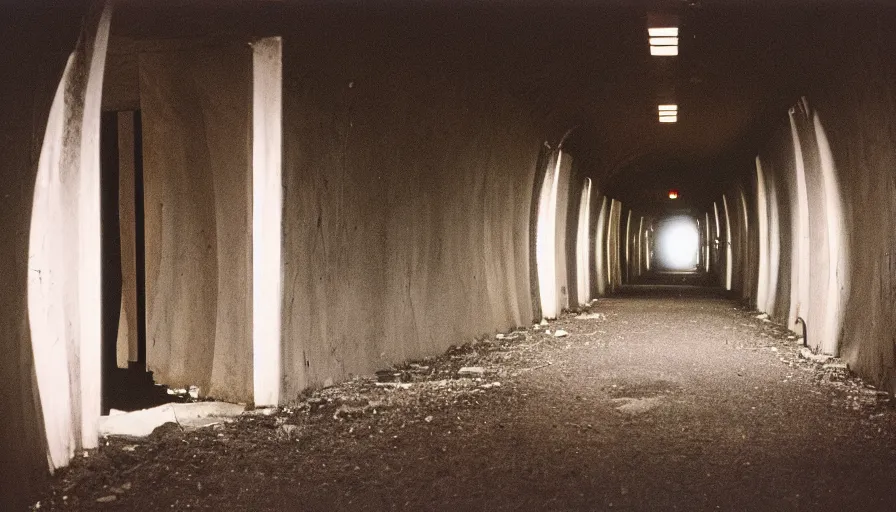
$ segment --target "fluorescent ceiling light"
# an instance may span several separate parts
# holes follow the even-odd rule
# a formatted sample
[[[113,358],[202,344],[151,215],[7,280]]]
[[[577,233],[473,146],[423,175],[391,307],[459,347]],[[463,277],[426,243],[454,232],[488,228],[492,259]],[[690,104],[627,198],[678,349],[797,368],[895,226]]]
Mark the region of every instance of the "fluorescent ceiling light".
[[[653,28],[648,28],[648,32],[650,37],[678,37],[679,33],[678,27],[655,27]]]
[[[678,37],[649,37],[649,44],[655,46],[678,46]]]
[[[678,56],[678,46],[650,46],[650,54],[653,56]]]
[[[660,116],[659,118],[659,122],[662,123],[676,123],[677,121],[677,115],[673,115],[669,116]]]
[[[665,112],[675,112],[679,109],[678,108],[677,104],[660,104],[662,105],[658,105],[658,111]]]

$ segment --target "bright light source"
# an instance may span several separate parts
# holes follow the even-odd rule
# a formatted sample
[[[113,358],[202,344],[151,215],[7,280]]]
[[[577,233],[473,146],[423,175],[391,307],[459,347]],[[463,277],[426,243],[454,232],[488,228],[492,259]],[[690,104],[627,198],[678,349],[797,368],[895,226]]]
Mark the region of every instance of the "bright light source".
[[[678,216],[666,219],[660,222],[656,245],[660,264],[667,269],[680,271],[696,269],[698,261],[699,237],[695,220],[687,216]]]
[[[652,56],[678,56],[678,46],[650,46],[650,52]]]
[[[678,27],[654,27],[652,28],[648,28],[648,32],[650,37],[677,37],[679,33]]]
[[[668,194],[669,199],[677,199],[679,196],[679,194],[677,190],[673,189],[669,191]]]
[[[677,123],[678,105],[676,104],[660,104],[657,108],[658,112],[659,122],[664,123]]]
[[[649,44],[653,46],[678,46],[678,37],[649,37]]]

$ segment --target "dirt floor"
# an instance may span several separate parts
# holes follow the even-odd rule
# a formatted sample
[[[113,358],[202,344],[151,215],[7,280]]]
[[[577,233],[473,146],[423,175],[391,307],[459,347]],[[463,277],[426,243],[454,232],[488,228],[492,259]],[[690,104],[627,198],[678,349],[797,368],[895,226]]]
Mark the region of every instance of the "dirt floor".
[[[547,326],[484,339],[453,349],[440,358],[405,365],[376,378],[360,379],[303,396],[292,408],[257,411],[234,422],[191,431],[167,423],[147,439],[110,439],[54,477],[53,488],[39,504],[40,510],[656,510],[896,510],[896,414],[888,398],[861,384],[833,361],[826,366],[800,358],[794,335],[730,301],[700,291],[666,288],[659,293],[634,290],[624,297],[598,300],[581,318],[571,314]],[[481,378],[458,377],[459,368],[478,365],[486,371]],[[555,337],[558,328],[569,335]]]

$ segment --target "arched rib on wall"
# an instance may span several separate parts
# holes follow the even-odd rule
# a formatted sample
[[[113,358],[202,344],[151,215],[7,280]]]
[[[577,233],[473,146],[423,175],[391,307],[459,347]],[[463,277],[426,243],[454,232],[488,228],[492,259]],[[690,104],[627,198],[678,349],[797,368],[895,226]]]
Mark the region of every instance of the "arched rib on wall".
[[[725,220],[725,238],[723,242],[725,251],[725,290],[732,290],[733,271],[732,236],[730,213],[727,198],[723,193],[722,198]]]
[[[586,305],[591,299],[591,249],[592,243],[590,222],[591,216],[591,207],[592,185],[591,179],[586,178],[582,189],[580,201],[576,244],[577,268],[577,300],[580,305]]]
[[[89,16],[76,51],[71,57],[61,80],[51,109],[38,167],[29,240],[29,261],[28,302],[35,372],[43,412],[49,465],[52,470],[67,464],[77,449],[96,447],[101,403],[101,349],[100,194],[100,113],[102,86],[112,6],[104,5]]]
[[[545,175],[538,207],[538,225],[536,233],[536,261],[541,308],[543,318],[556,318],[559,312],[559,299],[557,295],[557,267],[555,244],[557,236],[557,199],[562,153],[558,151],[553,153],[548,162],[548,171]]]
[[[789,117],[794,156],[794,173],[792,178],[795,182],[795,204],[793,204],[791,219],[792,236],[791,245],[791,270],[790,307],[788,315],[788,326],[792,329],[797,329],[796,319],[799,315],[809,324],[809,301],[810,291],[809,284],[810,254],[809,209],[803,153],[795,118],[796,112],[792,108]]]
[[[827,301],[821,333],[820,349],[827,353],[839,355],[839,341],[845,305],[850,290],[846,272],[849,254],[844,234],[845,230],[842,203],[835,164],[830,144],[818,114],[814,111],[812,118],[819,154],[819,165],[823,180],[826,218],[828,250]]]
[[[769,209],[763,168],[761,158],[757,155],[755,159],[756,194],[756,203],[758,224],[757,228],[758,250],[757,288],[755,305],[758,310],[768,312],[769,278]]]
[[[607,248],[606,250],[607,238],[608,199],[605,195],[601,200],[601,204],[595,228],[595,241],[594,245],[595,255],[595,265],[596,273],[595,277],[597,294],[602,297],[606,294],[608,274],[606,259]]]

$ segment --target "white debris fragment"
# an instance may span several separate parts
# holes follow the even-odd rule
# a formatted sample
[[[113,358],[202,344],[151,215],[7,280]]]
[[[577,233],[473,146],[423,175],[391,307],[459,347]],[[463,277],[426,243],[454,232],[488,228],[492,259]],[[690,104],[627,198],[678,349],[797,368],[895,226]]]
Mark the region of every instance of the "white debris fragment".
[[[429,415],[425,417],[424,420],[426,423],[431,423],[433,420],[434,419],[432,415]]]
[[[197,386],[190,386],[188,392],[189,396],[194,399],[198,399],[199,397],[200,392],[200,388]]]
[[[762,320],[766,320],[769,319],[769,315],[766,313],[762,313],[760,314],[755,316],[755,318]]]
[[[278,409],[274,407],[268,407],[266,408],[259,408],[251,411],[247,411],[243,414],[250,415],[265,416],[269,416],[275,414]]]
[[[826,354],[813,354],[811,350],[807,347],[802,347],[799,352],[799,356],[804,359],[811,361],[815,363],[824,365],[830,361],[834,357]]]
[[[482,377],[486,370],[482,367],[463,367],[458,370],[457,376],[462,377],[466,377],[471,378]]]
[[[375,383],[376,387],[388,388],[403,389],[410,389],[413,385],[412,383],[392,382],[379,382]]]
[[[570,334],[566,331],[561,329],[557,329],[553,336],[559,338],[568,336]]]
[[[602,313],[582,313],[575,317],[575,319],[582,320],[598,320],[602,321],[606,320],[606,315]]]
[[[194,403],[171,404],[110,416],[101,416],[99,422],[99,434],[103,436],[119,436],[142,437],[149,435],[155,428],[169,422],[177,423],[186,428],[197,428],[221,422],[226,418],[232,418],[238,416],[246,410],[244,405],[221,402],[198,402]]]
[[[550,325],[549,324],[547,320],[548,319],[542,319],[539,325],[544,326]]]

